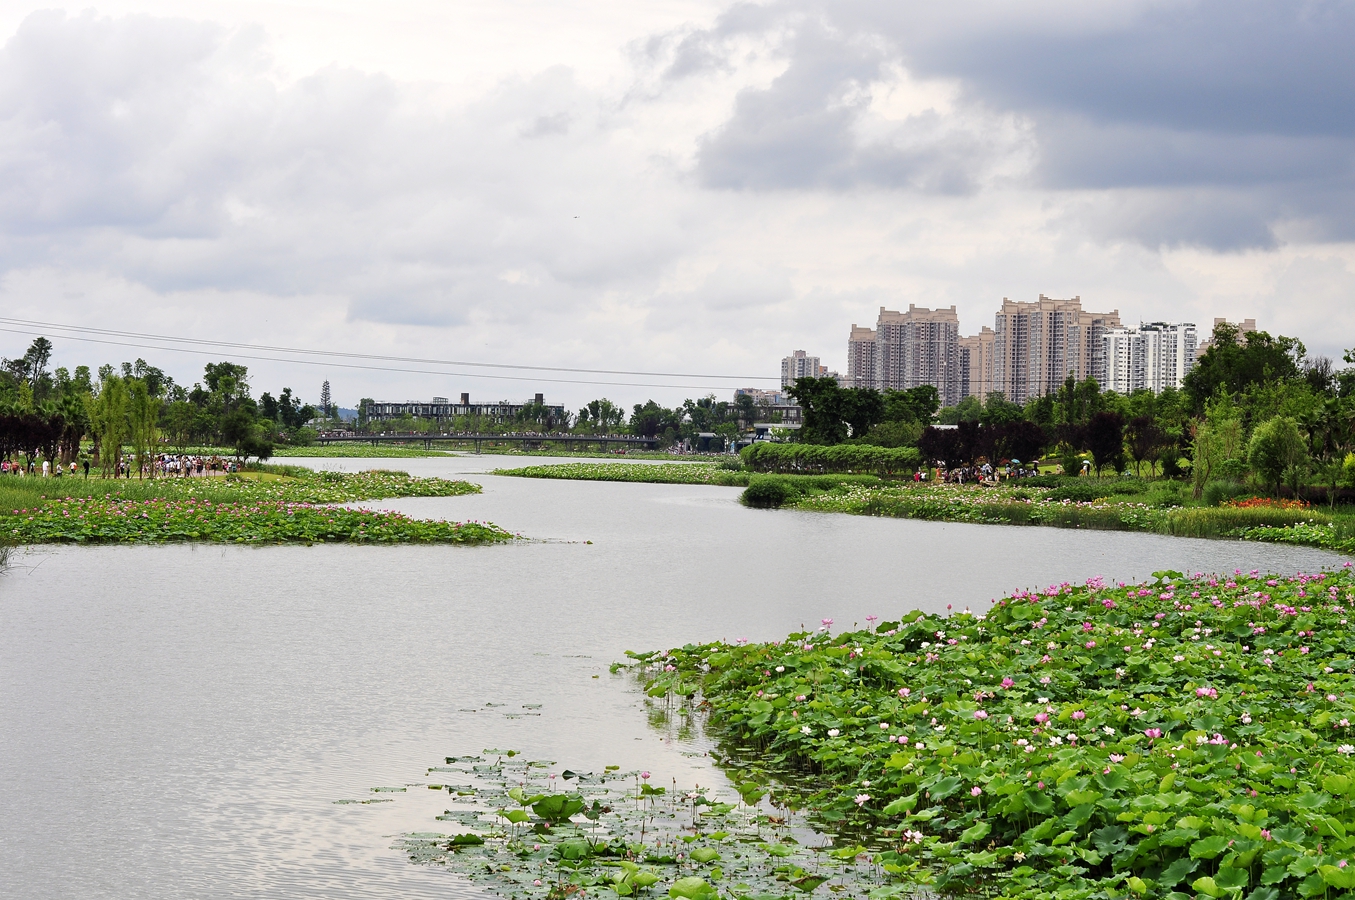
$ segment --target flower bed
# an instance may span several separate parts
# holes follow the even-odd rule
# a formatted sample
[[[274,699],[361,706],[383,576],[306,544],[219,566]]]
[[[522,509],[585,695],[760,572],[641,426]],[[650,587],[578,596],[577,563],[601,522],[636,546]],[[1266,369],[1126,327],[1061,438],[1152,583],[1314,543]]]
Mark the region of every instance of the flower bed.
[[[938,890],[1029,898],[1247,896],[1255,900],[1340,895],[1355,887],[1355,834],[1349,833],[1355,796],[1355,694],[1351,680],[1355,632],[1348,624],[1355,587],[1349,567],[1337,572],[1281,578],[1239,573],[1214,577],[1161,571],[1149,585],[1065,584],[1002,599],[985,614],[909,615],[865,630],[835,636],[825,627],[768,644],[694,644],[663,653],[637,654],[651,696],[693,694],[720,724],[740,766],[776,772],[842,841],[864,840],[902,893],[923,882]]]

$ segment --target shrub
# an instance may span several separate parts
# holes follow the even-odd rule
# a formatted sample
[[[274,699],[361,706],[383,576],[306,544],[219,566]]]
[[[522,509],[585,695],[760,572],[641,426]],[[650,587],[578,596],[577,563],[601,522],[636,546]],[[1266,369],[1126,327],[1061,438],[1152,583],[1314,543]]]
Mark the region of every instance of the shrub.
[[[1210,482],[1204,487],[1203,498],[1207,506],[1216,507],[1225,501],[1252,493],[1250,489],[1240,482],[1224,480]]]
[[[758,508],[777,508],[798,497],[800,492],[794,490],[784,479],[772,477],[754,477],[741,496],[741,502],[748,506]]]

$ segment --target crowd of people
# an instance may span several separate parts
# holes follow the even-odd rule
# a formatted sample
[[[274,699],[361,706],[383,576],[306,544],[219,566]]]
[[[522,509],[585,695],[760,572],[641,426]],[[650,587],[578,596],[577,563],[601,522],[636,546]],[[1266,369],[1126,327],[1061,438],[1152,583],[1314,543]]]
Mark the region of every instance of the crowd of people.
[[[992,485],[1004,480],[1035,476],[1039,474],[1038,468],[1027,469],[1014,461],[996,467],[986,462],[976,466],[964,466],[947,469],[940,466],[935,470],[935,478],[943,483],[964,484],[982,483]],[[914,476],[914,481],[926,481],[931,479],[925,469]]]
[[[115,478],[131,478],[135,474],[141,477],[207,477],[238,472],[238,462],[217,456],[158,454],[138,469],[134,456],[124,455],[116,464],[113,474]],[[82,455],[81,461],[71,460],[68,464],[57,461],[31,459],[26,461],[4,459],[0,464],[0,475],[43,477],[74,477],[83,472],[84,477],[89,478],[91,467],[89,458]]]

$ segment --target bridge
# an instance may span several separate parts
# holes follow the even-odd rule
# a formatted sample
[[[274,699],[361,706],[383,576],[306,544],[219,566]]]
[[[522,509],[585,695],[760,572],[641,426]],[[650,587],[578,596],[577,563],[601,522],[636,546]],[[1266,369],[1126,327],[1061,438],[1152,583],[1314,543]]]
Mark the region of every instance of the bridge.
[[[596,445],[604,449],[616,446],[653,450],[656,445],[656,438],[630,436],[557,434],[411,433],[382,433],[367,435],[345,434],[320,434],[315,441],[321,445],[355,443],[378,445],[382,443],[422,443],[426,449],[431,449],[434,443],[445,442],[472,443],[476,453],[481,452],[482,443],[520,442],[524,449],[535,449],[546,443],[562,445],[569,450]]]

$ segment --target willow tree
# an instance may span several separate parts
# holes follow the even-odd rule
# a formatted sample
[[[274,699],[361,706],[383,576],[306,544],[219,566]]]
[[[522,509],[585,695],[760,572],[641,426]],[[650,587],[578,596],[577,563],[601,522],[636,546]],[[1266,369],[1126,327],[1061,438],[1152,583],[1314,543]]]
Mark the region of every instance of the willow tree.
[[[147,462],[155,445],[158,434],[157,425],[161,403],[160,399],[152,395],[145,380],[138,378],[133,378],[126,381],[127,395],[127,422],[129,435],[134,451],[139,477],[145,471]]]
[[[99,460],[105,477],[116,473],[116,465],[121,456],[123,443],[127,440],[129,429],[129,391],[126,383],[121,377],[110,374],[101,380],[98,393],[88,401],[90,426],[99,442]]]

